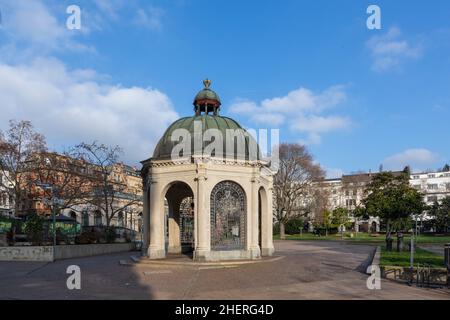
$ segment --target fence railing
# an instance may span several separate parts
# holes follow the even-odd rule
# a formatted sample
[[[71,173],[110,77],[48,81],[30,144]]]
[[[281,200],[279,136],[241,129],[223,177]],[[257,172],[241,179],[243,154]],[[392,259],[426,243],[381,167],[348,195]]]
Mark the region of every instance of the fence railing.
[[[6,240],[1,242],[10,246],[43,245],[52,245],[55,236],[57,245],[62,244],[77,244],[98,243],[129,242],[137,242],[142,239],[142,235],[136,231],[125,227],[111,226],[112,227],[100,226],[82,226],[78,223],[72,223],[56,222],[54,227],[52,221],[45,221],[40,231],[36,231],[33,235],[27,234],[26,221],[20,220],[12,220],[2,219],[0,225],[0,232]]]

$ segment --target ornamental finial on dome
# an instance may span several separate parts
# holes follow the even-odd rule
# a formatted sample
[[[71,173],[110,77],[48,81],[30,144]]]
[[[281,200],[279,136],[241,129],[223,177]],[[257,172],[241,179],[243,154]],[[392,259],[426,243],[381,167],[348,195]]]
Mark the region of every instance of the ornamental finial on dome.
[[[194,105],[195,114],[198,116],[203,113],[207,115],[211,112],[217,116],[220,109],[221,103],[219,96],[212,90],[210,88],[212,81],[208,79],[203,80],[204,87],[196,96],[193,103]]]
[[[204,85],[206,89],[210,89],[209,88],[211,85],[212,81],[208,79],[205,79],[203,82]]]

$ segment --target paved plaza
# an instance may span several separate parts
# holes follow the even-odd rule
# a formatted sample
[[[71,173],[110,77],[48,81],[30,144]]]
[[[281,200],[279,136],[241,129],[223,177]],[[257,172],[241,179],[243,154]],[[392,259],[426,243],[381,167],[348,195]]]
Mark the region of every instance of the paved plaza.
[[[276,259],[248,264],[200,265],[134,264],[130,258],[134,253],[125,253],[60,261],[53,263],[0,262],[0,299],[409,299],[450,299],[450,292],[443,290],[418,288],[383,280],[381,290],[368,290],[366,286],[367,275],[362,272],[370,261],[374,250],[372,246],[347,244],[338,242],[318,241],[312,242],[276,241]],[[69,265],[78,265],[81,269],[81,290],[68,290],[66,286],[67,277],[66,270]]]

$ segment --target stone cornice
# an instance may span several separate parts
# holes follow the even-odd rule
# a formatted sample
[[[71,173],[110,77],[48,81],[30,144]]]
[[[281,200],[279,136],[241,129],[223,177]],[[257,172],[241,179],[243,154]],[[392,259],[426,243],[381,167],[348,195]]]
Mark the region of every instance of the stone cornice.
[[[149,161],[147,164],[149,168],[167,167],[183,165],[188,165],[197,164],[195,165],[204,164],[233,166],[248,167],[255,167],[262,168],[267,166],[268,162],[260,160],[252,161],[236,159],[232,160],[225,159],[221,158],[208,157],[196,156],[192,157],[174,160],[159,160]]]

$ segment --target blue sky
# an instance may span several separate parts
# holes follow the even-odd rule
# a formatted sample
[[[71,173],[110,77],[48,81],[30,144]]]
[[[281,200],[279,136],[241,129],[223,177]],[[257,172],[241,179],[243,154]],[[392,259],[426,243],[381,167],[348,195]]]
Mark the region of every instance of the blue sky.
[[[159,137],[170,123],[179,117],[192,114],[192,99],[202,87],[201,81],[207,77],[213,80],[213,88],[222,98],[222,114],[233,117],[247,128],[280,128],[281,141],[306,143],[317,160],[333,175],[361,170],[377,170],[382,162],[387,169],[400,169],[408,163],[416,170],[441,167],[450,160],[449,136],[450,92],[450,3],[446,1],[324,1],[216,1],[194,0],[152,1],[123,0],[19,1],[0,0],[2,23],[0,31],[0,100],[3,106],[0,116],[0,128],[5,128],[9,118],[32,120],[37,129],[45,133],[52,148],[59,149],[83,140],[97,139],[111,144],[118,143],[125,148],[124,160],[133,164],[150,156]],[[368,30],[366,8],[375,3],[382,9],[382,30]],[[81,9],[81,30],[66,30],[67,6],[76,3]]]

